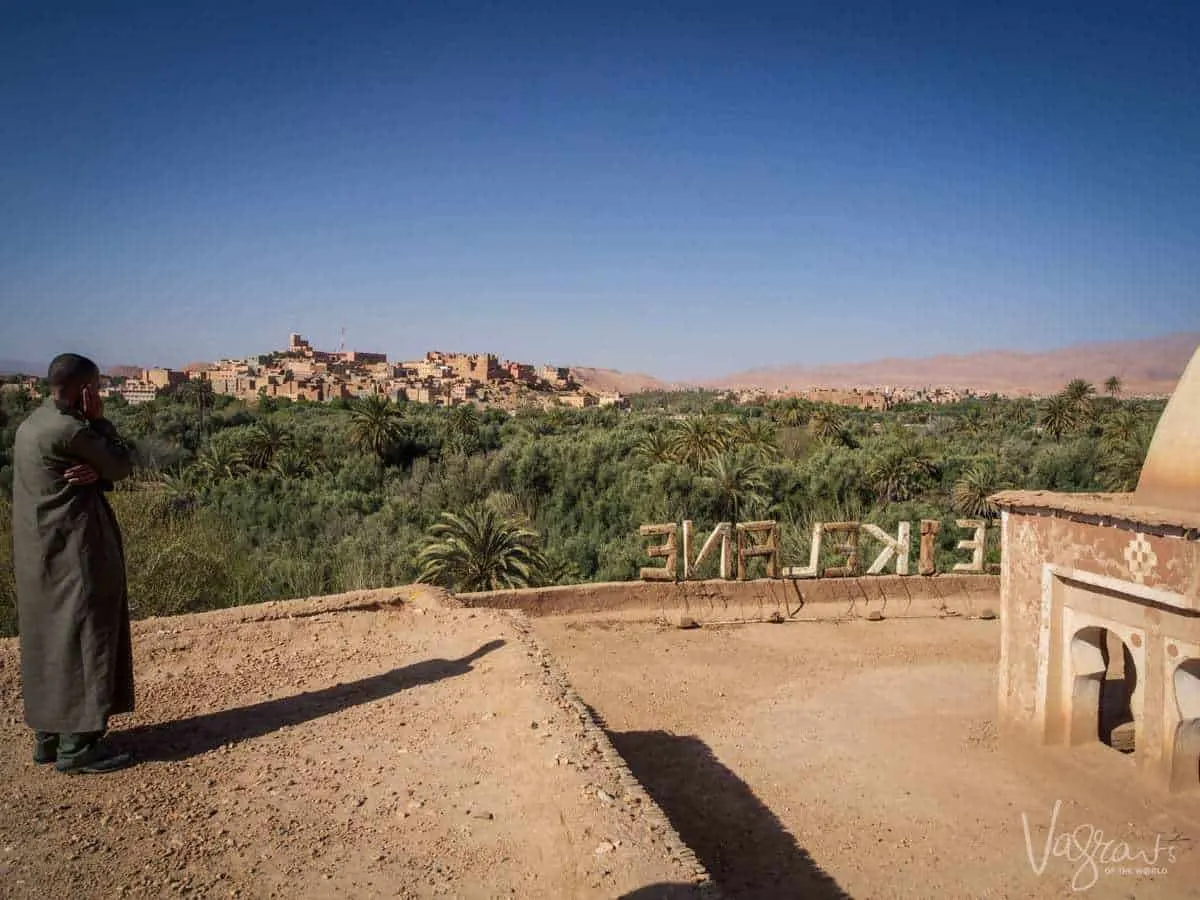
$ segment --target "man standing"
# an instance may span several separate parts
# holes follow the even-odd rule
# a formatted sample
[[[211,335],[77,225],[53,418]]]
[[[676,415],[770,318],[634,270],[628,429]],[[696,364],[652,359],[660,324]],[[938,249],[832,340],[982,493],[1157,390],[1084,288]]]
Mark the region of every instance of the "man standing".
[[[102,743],[110,716],[134,710],[133,666],[123,547],[119,526],[104,492],[131,473],[131,451],[104,417],[97,365],[80,355],[62,354],[49,366],[50,397],[19,426],[14,445],[13,528],[18,622],[26,724],[36,731],[34,762],[54,762],[61,773],[99,773],[121,769],[133,763],[130,754],[116,753]]]

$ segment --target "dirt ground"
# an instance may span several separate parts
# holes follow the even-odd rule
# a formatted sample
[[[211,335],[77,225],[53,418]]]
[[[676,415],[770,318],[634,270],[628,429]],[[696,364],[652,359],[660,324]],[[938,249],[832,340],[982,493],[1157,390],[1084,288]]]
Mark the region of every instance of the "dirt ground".
[[[994,720],[998,622],[966,619],[788,623],[682,630],[661,624],[591,616],[535,618],[533,626],[578,690],[602,718],[614,744],[709,872],[730,898],[1043,897],[1159,898],[1200,896],[1200,802],[1195,795],[1172,798],[1144,789],[1129,757],[1103,746],[1036,754],[998,741]],[[1122,842],[1137,858],[1108,871],[1101,842]],[[1113,843],[1106,858],[1120,860],[1121,844]],[[1155,873],[1129,873],[1152,862]]]
[[[137,751],[143,761],[134,769],[102,776],[67,777],[31,763],[31,738],[21,719],[16,641],[0,641],[0,895],[7,897],[383,897],[660,898],[702,896],[694,871],[652,803],[627,789],[585,725],[515,615],[406,605],[338,612],[310,610],[302,617],[248,620],[224,613],[137,623],[134,630],[140,710],[113,723],[118,742]]]
[[[136,750],[144,761],[132,771],[73,779],[32,764],[30,735],[21,721],[16,642],[0,641],[0,897],[397,897],[623,898],[633,900],[709,897],[705,869],[729,898],[1050,897],[1150,898],[1200,897],[1200,798],[1166,796],[1144,788],[1127,757],[1105,747],[1040,754],[1000,745],[993,722],[998,625],[995,621],[948,619],[786,623],[680,630],[631,613],[527,619],[517,613],[443,608],[450,600],[415,589],[375,597],[330,598],[135,624],[139,711],[114,723],[117,741]],[[1111,872],[1094,845],[1102,841],[1141,856],[1123,868],[1154,866],[1154,874]]]

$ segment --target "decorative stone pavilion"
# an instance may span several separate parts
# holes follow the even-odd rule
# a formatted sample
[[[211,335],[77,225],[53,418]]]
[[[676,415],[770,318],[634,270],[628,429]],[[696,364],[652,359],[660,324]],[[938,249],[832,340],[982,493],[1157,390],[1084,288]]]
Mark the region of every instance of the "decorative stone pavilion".
[[[1033,742],[1071,745],[1099,741],[1132,752],[1140,770],[1173,791],[1200,789],[1200,353],[1197,349],[1159,421],[1135,491],[1130,494],[1076,494],[1006,491],[992,497],[1002,511],[1001,636],[998,715],[1003,733]]]

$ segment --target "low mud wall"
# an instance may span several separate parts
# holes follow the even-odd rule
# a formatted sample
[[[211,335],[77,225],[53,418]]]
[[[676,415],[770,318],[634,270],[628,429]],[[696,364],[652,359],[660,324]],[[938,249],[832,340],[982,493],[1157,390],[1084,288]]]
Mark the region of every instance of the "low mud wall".
[[[528,617],[519,613],[510,613],[513,628],[529,654],[541,667],[545,684],[550,690],[556,704],[573,716],[577,716],[585,739],[590,742],[599,763],[612,773],[619,788],[616,796],[608,798],[607,802],[618,802],[645,831],[650,843],[654,844],[674,862],[690,874],[695,889],[687,892],[663,890],[661,894],[655,892],[646,894],[647,900],[653,897],[692,897],[698,900],[723,900],[723,893],[694,852],[684,841],[667,815],[631,770],[627,762],[617,751],[601,718],[577,693],[563,669],[539,640],[530,625]]]
[[[887,618],[914,618],[952,615],[974,617],[983,614],[995,615],[999,607],[999,575],[943,575],[929,576],[872,576],[810,580],[766,579],[745,581],[621,582],[459,594],[455,598],[466,607],[519,609],[532,616],[611,614],[632,617],[694,618],[698,622],[751,622],[782,618],[796,620],[825,620],[861,618],[878,613]]]

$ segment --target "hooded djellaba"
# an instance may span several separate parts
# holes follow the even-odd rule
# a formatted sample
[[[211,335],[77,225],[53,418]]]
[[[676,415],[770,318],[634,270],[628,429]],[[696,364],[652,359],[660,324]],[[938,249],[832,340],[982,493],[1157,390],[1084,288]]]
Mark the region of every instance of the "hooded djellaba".
[[[49,366],[50,397],[19,426],[14,442],[13,531],[18,622],[25,721],[36,732],[34,759],[68,773],[98,773],[124,768],[133,761],[129,754],[114,752],[103,743],[110,716],[134,711],[134,678],[124,552],[119,525],[106,496],[115,482],[131,475],[133,453],[103,414],[98,367],[85,357],[63,353]]]

